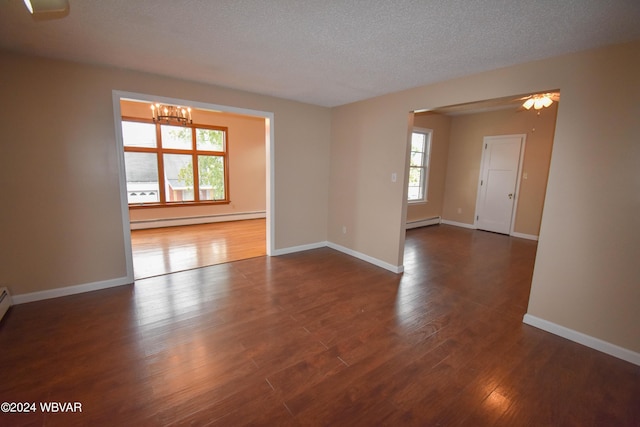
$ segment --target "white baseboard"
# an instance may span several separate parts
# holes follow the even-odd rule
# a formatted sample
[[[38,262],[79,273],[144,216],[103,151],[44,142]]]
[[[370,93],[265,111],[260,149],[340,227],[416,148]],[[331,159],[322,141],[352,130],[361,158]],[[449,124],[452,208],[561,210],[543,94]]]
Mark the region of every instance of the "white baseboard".
[[[209,223],[233,221],[252,219],[266,218],[266,211],[257,211],[255,212],[233,213],[225,214],[177,218],[173,218],[146,220],[131,221],[130,226],[132,230],[178,226],[189,225],[193,225]]]
[[[635,352],[630,350],[599,339],[545,320],[526,313],[523,319],[523,323],[530,325],[545,331],[586,346],[639,366],[640,366],[640,353]]]
[[[132,284],[134,279],[126,277],[122,277],[114,279],[103,281],[77,285],[17,295],[13,295],[13,304],[20,304],[72,295],[87,292],[125,285]],[[314,243],[275,250],[273,254],[275,256],[315,249],[325,247],[329,247],[377,266],[398,274],[404,271],[403,265],[395,266],[367,255],[327,241],[323,241]]]
[[[520,238],[531,240],[538,241],[538,237],[537,235],[533,235],[515,232],[514,232],[510,234],[512,235],[510,236]]]
[[[274,250],[272,255],[277,256],[282,255],[309,250],[321,248],[327,246],[327,241],[319,242],[309,244],[301,245],[297,246]]]
[[[462,223],[443,219],[439,222],[442,224],[450,225],[470,229],[477,229],[477,227],[473,224]],[[533,240],[537,241],[539,236],[527,234],[514,232],[509,236],[526,239]]]
[[[29,293],[16,295],[13,296],[13,304],[20,304],[42,300],[66,296],[124,285],[133,284],[133,279],[126,277],[119,278],[103,281],[84,284],[53,289]]]
[[[390,271],[394,273],[399,274],[405,270],[403,265],[396,266],[362,253],[331,242],[327,242],[327,246],[332,249],[336,250],[367,262]]]
[[[443,224],[455,226],[470,229],[476,229],[475,225],[473,224],[462,223],[448,220],[442,219],[440,224]]]
[[[410,229],[439,224],[441,223],[441,219],[438,215],[438,217],[431,218],[422,220],[407,222],[405,228],[406,229]]]
[[[297,252],[327,247],[357,258],[398,274],[403,272],[405,268],[401,265],[399,266],[395,266],[370,256],[334,243],[326,241],[309,244],[275,250],[273,254],[275,256],[284,255]]]

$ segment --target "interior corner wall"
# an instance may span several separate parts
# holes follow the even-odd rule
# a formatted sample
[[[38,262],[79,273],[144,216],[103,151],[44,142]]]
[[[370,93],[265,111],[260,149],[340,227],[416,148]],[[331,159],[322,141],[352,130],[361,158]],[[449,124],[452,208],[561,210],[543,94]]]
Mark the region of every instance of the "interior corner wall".
[[[332,139],[330,152],[331,160],[328,235],[329,242],[393,267],[401,266],[403,260],[399,255],[399,247],[403,245],[404,233],[400,234],[397,228],[404,224],[406,214],[405,203],[407,178],[405,167],[409,138],[408,119],[410,110],[401,105],[389,105],[387,96],[359,103],[350,104],[334,108],[332,116]],[[392,174],[396,174],[397,180],[393,181]]]
[[[640,88],[637,77],[640,73],[640,41],[513,66],[400,92],[334,108],[332,113],[331,164],[328,238],[350,249],[392,263],[402,263],[404,235],[403,185],[389,181],[390,172],[406,172],[407,114],[413,111],[558,88],[562,97],[558,114],[528,311],[529,315],[632,351],[640,352],[640,264],[636,261],[640,248],[640,184],[637,171],[640,160],[640,146],[637,142],[640,131]],[[347,226],[347,234],[340,232],[343,225]]]
[[[412,222],[429,219],[441,216],[443,207],[447,164],[447,159],[449,146],[451,118],[445,115],[436,113],[427,112],[425,113],[415,113],[413,126],[432,130],[431,149],[429,164],[427,194],[427,198],[426,202],[421,202],[408,204],[407,209],[407,222]]]
[[[0,105],[0,124],[4,130],[0,145],[0,185],[3,189],[3,203],[0,212],[1,259],[0,282],[15,296],[98,283],[112,283],[127,277],[122,211],[120,201],[118,158],[113,107],[113,90],[146,94],[273,113],[274,136],[274,195],[272,240],[276,250],[326,241],[331,109],[235,90],[138,72],[40,58],[0,51],[0,91],[3,101]]]

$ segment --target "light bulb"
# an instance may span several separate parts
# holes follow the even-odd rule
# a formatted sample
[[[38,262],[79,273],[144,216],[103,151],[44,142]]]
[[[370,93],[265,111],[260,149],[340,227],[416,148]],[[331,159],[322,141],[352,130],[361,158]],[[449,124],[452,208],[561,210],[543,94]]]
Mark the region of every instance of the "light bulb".
[[[534,109],[539,110],[543,108],[543,99],[541,98],[536,98],[534,104]]]
[[[528,110],[532,107],[535,101],[533,98],[529,98],[524,102],[523,107]]]

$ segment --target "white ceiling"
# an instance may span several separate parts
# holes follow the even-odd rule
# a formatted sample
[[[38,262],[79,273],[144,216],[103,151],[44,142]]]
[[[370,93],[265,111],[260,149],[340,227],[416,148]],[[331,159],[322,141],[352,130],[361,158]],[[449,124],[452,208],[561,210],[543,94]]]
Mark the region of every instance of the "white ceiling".
[[[335,106],[401,90],[510,65],[615,43],[640,39],[640,1],[636,0],[70,0],[70,15],[58,20],[33,20],[20,0],[0,0],[0,47],[37,55],[143,71],[234,88],[325,106]]]

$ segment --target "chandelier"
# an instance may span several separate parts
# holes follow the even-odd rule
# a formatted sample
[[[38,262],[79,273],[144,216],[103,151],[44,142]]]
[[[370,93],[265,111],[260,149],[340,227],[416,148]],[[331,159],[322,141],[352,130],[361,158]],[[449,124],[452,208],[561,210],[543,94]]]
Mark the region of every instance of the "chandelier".
[[[529,111],[532,107],[536,110],[539,110],[543,108],[548,107],[553,104],[552,94],[540,94],[538,95],[534,95],[530,97],[524,102],[522,106]]]
[[[162,123],[166,124],[177,123],[184,126],[188,124],[192,124],[191,109],[190,107],[186,107],[167,105],[157,103],[151,105],[152,115],[154,123]]]

